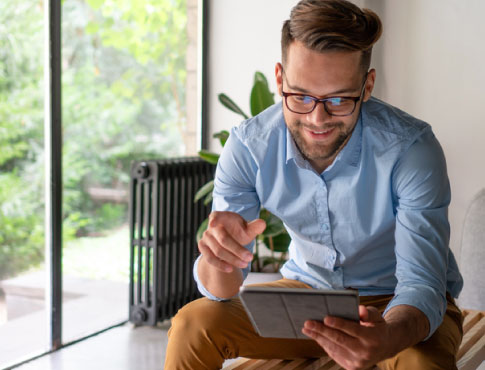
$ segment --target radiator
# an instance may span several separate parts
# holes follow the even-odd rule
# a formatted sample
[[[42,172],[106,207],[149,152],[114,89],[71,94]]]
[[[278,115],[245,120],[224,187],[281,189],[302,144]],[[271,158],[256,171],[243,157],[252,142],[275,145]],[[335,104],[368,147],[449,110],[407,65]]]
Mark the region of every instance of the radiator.
[[[200,187],[213,178],[215,167],[197,157],[136,162],[132,164],[130,186],[130,274],[129,315],[130,321],[138,325],[154,325],[173,316],[179,308],[199,296],[192,272],[193,263],[197,255],[196,234],[198,227],[210,212],[210,206],[204,206],[202,201],[193,203],[194,195]]]

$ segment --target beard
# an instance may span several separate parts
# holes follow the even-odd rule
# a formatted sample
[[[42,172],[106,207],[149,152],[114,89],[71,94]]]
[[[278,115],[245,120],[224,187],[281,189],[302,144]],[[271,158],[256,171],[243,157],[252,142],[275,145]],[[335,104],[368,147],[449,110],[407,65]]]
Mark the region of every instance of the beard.
[[[303,136],[302,131],[304,126],[300,120],[296,120],[291,126],[287,125],[290,132],[297,146],[302,154],[306,159],[311,161],[322,160],[327,160],[333,157],[337,153],[338,153],[352,133],[353,127],[346,132],[344,122],[337,122],[327,126],[325,126],[325,129],[334,129],[338,131],[338,137],[331,142],[323,144],[324,143],[308,143]]]

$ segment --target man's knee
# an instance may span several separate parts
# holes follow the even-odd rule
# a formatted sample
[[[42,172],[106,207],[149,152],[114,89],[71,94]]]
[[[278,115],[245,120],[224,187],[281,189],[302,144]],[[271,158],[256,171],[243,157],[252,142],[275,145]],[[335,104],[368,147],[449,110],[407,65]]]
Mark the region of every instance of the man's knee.
[[[379,368],[385,370],[405,370],[409,369],[418,370],[438,370],[447,369],[451,370],[456,369],[456,359],[454,355],[443,351],[431,350],[427,348],[423,348],[418,345],[418,346],[408,348],[394,357],[379,364]]]
[[[202,298],[189,303],[180,309],[177,314],[173,317],[170,329],[168,333],[169,338],[166,355],[165,369],[210,369],[221,368],[224,358],[224,347],[220,343],[220,336],[219,332],[223,326],[223,322],[225,319],[226,304],[219,302],[211,301],[206,298]]]
[[[176,315],[172,319],[171,327],[168,334],[169,336],[181,334],[187,339],[194,335],[198,336],[207,334],[214,330],[220,329],[226,319],[226,305],[220,302],[212,301],[206,298],[201,298],[189,303],[180,309]]]

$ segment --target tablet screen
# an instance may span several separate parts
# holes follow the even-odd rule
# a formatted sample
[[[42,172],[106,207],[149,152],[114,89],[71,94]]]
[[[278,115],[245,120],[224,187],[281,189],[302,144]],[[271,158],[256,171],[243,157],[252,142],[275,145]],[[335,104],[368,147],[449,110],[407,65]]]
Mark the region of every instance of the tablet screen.
[[[358,308],[359,299],[357,291],[345,290],[340,291],[308,289],[295,289],[243,286],[240,290],[240,298],[256,331],[263,337],[309,339],[301,331],[306,320],[315,320],[322,321],[325,316],[329,315],[359,321]]]

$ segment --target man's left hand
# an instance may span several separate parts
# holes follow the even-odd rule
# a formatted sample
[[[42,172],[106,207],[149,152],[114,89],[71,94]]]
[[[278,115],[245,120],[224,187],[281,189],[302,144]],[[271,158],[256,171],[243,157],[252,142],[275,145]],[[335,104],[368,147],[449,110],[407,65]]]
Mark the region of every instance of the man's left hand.
[[[378,362],[393,355],[393,340],[387,323],[375,307],[366,307],[360,304],[359,309],[360,323],[336,317],[326,316],[323,322],[315,321],[306,321],[302,333],[315,340],[326,352],[331,358],[335,360],[338,364],[347,369],[366,369],[374,365]]]

